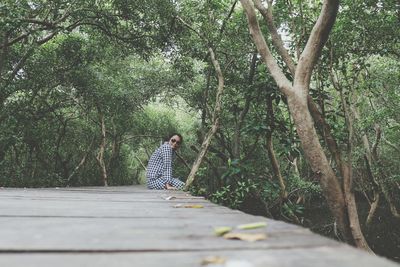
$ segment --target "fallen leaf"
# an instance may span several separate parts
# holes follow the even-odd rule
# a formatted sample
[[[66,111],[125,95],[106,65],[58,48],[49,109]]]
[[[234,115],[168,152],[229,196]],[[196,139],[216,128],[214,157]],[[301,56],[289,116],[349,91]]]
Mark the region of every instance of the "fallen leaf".
[[[218,264],[224,264],[226,261],[226,259],[222,257],[218,256],[210,256],[205,258],[201,261],[201,265]]]
[[[202,205],[197,204],[185,205],[181,204],[178,204],[173,206],[175,208],[196,208],[194,209],[204,208],[204,206]]]
[[[265,222],[255,222],[257,223],[242,224],[237,226],[238,229],[246,230],[255,229],[259,228],[266,227],[267,223]]]
[[[226,239],[237,239],[246,241],[253,242],[261,240],[265,240],[267,237],[265,233],[227,233],[222,236]]]
[[[193,199],[205,199],[205,197],[201,196],[193,196],[189,194],[186,194],[185,196],[190,198]]]
[[[231,231],[232,229],[232,227],[224,226],[220,226],[222,227],[216,227],[214,228],[214,232],[217,236],[221,236]]]
[[[172,200],[177,198],[174,196],[168,196],[163,199],[168,200]]]

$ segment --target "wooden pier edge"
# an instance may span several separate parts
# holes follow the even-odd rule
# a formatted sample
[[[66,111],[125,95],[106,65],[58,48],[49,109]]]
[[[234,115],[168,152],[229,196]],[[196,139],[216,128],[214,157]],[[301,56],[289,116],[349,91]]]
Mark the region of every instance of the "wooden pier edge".
[[[168,191],[148,190],[142,186],[125,186],[121,187],[93,187],[30,189],[0,188],[0,267],[94,266],[99,267],[151,266],[174,267],[207,266],[246,267],[326,267],[400,267],[398,263],[373,255],[319,235],[299,226],[251,215],[214,204],[200,197],[195,197],[180,191]],[[226,239],[214,233],[214,228],[221,227],[232,227],[231,233],[259,234],[266,235],[265,239],[252,242],[241,240]],[[256,222],[266,222],[266,227],[247,230],[237,229],[238,225]]]

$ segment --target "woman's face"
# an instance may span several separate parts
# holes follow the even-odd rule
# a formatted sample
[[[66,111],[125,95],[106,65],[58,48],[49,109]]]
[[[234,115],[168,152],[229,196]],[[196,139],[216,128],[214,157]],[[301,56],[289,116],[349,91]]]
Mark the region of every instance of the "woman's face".
[[[178,135],[174,135],[174,137],[173,135],[169,141],[169,143],[173,150],[177,150],[180,147],[181,143],[181,139]]]

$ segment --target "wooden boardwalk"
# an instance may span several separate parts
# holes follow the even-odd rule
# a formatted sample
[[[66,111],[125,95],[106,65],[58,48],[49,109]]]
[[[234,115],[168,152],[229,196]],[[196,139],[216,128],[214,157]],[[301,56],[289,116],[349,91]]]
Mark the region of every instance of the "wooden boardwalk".
[[[0,188],[0,267],[24,266],[53,267],[75,266],[118,267],[139,267],[143,266],[182,267],[202,266],[202,261],[208,257],[217,256],[225,260],[225,263],[212,263],[204,266],[247,267],[309,267],[358,267],[399,267],[400,265],[383,258],[371,255],[346,245],[312,233],[308,230],[294,225],[250,215],[213,204],[203,199],[190,196],[183,192],[165,191],[150,191],[141,186],[101,188],[100,187],[41,189],[14,189]],[[267,239],[254,242],[239,240],[227,240],[214,234],[214,227],[236,225],[254,222],[267,222],[267,227],[242,231],[267,234]],[[176,205],[201,205],[205,208],[177,208]],[[166,200],[171,195],[174,199]]]

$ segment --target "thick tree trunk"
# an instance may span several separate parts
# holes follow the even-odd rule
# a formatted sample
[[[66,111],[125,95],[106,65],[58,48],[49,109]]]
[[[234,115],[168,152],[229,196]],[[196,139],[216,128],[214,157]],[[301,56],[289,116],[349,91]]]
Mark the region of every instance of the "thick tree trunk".
[[[330,125],[326,121],[324,117],[311,97],[312,96],[307,97],[308,102],[308,106],[310,113],[320,132],[323,137],[328,148],[335,161],[338,170],[342,177],[344,176],[343,162],[340,151],[338,147],[337,143],[331,132]]]
[[[310,164],[312,169],[320,178],[320,184],[328,204],[341,232],[345,239],[350,243],[353,239],[353,229],[359,229],[359,224],[352,219],[352,226],[349,222],[348,212],[354,211],[355,203],[352,195],[345,195],[340,185],[338,177],[336,176],[325,155],[320,143],[315,129],[313,120],[308,110],[307,100],[311,78],[314,67],[327,40],[335,21],[339,6],[339,0],[324,0],[320,14],[310,34],[305,47],[300,56],[294,74],[292,62],[286,58],[285,51],[278,49],[278,51],[291,71],[294,78],[293,82],[289,81],[272,55],[260,29],[254,7],[253,3],[249,0],[240,0],[247,16],[250,32],[257,48],[272,77],[273,77],[282,93],[286,95],[290,112],[294,120],[297,132],[300,138],[305,156]],[[262,8],[260,8],[260,1],[255,0],[259,10],[263,13]],[[264,12],[266,19],[272,19],[271,15]],[[275,26],[267,21],[268,27],[273,29]],[[354,238],[358,239],[361,232],[357,232]],[[347,209],[345,204],[350,204],[352,209]],[[274,45],[281,46],[276,40],[275,38]],[[345,172],[344,167],[340,171]],[[269,0],[270,8],[272,2]],[[351,203],[346,203],[347,199]],[[347,189],[351,189],[350,185]]]
[[[338,149],[336,141],[331,134],[330,126],[326,122],[324,118],[318,109],[313,101],[309,95],[308,97],[308,105],[315,122],[320,126],[321,131],[329,150],[334,158],[339,171],[343,179],[343,184],[345,200],[349,219],[350,226],[350,230],[356,246],[364,249],[368,251],[372,252],[367,243],[362,233],[361,228],[359,222],[358,213],[357,209],[353,190],[352,185],[352,170],[351,166],[347,166],[343,162],[339,149]],[[350,152],[349,159],[352,157]]]
[[[304,153],[309,162],[314,173],[315,173],[319,176],[321,188],[327,200],[328,205],[337,222],[339,229],[347,241],[351,241],[352,240],[348,225],[349,225],[344,197],[340,184],[327,159],[319,142],[319,139],[314,127],[314,123],[308,109],[306,97],[293,95],[288,98],[288,103],[292,117],[293,117],[299,137],[300,137]]]

